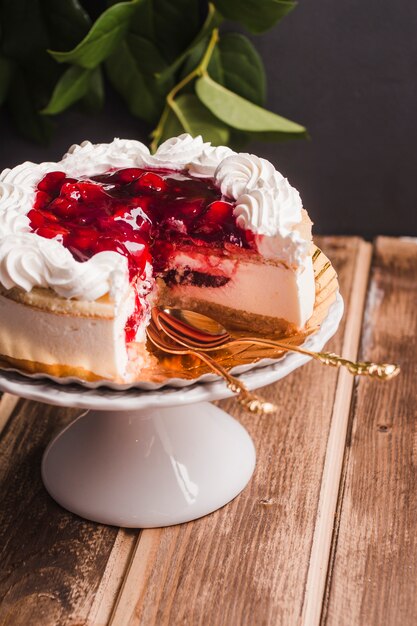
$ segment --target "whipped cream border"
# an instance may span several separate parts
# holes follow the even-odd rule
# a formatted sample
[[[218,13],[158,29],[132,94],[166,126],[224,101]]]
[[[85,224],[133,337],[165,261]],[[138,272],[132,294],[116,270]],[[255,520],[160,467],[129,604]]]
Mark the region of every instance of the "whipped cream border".
[[[253,231],[258,250],[264,257],[281,259],[291,266],[300,267],[309,253],[310,243],[293,228],[302,221],[302,204],[299,194],[269,161],[247,153],[236,153],[226,146],[213,147],[200,136],[194,138],[187,133],[164,141],[153,156],[143,143],[135,140],[114,139],[110,144],[93,144],[88,141],[72,146],[60,161],[37,164],[26,162],[0,173],[0,282],[8,289],[17,286],[28,292],[34,287],[49,287],[62,297],[82,299],[92,301],[108,293],[116,304],[121,302],[129,286],[127,259],[113,251],[98,253],[85,262],[78,262],[58,239],[46,239],[30,231],[28,213],[33,208],[36,186],[47,172],[62,171],[71,177],[92,176],[101,174],[113,168],[136,167],[166,168],[189,171],[194,177],[213,178],[223,194],[236,202],[234,213],[240,227]]]

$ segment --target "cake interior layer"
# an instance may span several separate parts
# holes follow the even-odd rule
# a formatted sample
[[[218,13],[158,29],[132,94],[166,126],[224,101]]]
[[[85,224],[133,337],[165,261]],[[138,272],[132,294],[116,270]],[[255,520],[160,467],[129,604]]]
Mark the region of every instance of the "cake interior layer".
[[[276,264],[266,264],[246,256],[240,259],[213,254],[209,255],[196,252],[192,254],[182,251],[172,257],[166,270],[159,281],[160,287],[160,300],[167,304],[187,308],[210,311],[218,317],[220,321],[226,321],[230,325],[272,334],[282,333],[285,326],[291,329],[302,328],[311,315],[313,310],[315,295],[314,272],[311,258],[307,259],[304,267],[298,271]]]
[[[133,292],[120,306],[117,314],[109,315],[109,307],[107,302],[95,303],[95,317],[91,313],[85,302],[89,315],[81,315],[79,309],[74,311],[70,305],[65,315],[62,310],[63,303],[56,307],[57,299],[40,290],[35,300],[36,305],[25,303],[25,296],[31,296],[22,292],[21,300],[4,295],[0,295],[0,317],[2,321],[0,328],[0,354],[5,358],[21,361],[22,368],[35,371],[33,367],[25,364],[34,363],[52,366],[54,371],[61,365],[65,366],[66,375],[77,375],[87,372],[97,377],[112,380],[123,378],[128,366],[128,357],[125,342],[125,322],[132,309],[134,302]],[[145,359],[137,358],[138,367],[142,366]],[[53,372],[43,367],[39,371]]]

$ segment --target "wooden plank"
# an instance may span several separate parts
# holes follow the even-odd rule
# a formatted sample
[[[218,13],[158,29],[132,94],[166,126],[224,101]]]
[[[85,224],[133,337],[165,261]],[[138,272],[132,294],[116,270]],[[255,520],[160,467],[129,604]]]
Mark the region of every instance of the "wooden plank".
[[[221,402],[221,406],[240,419],[255,440],[258,456],[258,465],[250,485],[232,503],[211,515],[186,525],[162,529],[146,530],[142,532],[111,620],[112,626],[139,625],[213,624],[220,625],[286,624],[293,625],[301,623],[303,602],[320,493],[320,488],[338,376],[335,369],[324,370],[317,364],[311,363],[287,378],[262,390],[263,397],[279,405],[278,413],[270,418],[246,416],[232,400]],[[361,240],[324,238],[320,243],[339,271],[341,289],[348,306],[364,294],[353,291],[355,271],[367,271],[357,267],[357,259],[364,245]],[[339,352],[342,348],[347,327],[344,319],[339,332],[328,347]],[[348,394],[342,394],[339,404],[344,411],[350,402]],[[355,310],[360,315],[360,304]]]
[[[316,520],[304,601],[302,623],[306,626],[314,626],[320,622],[321,612],[333,532],[334,516],[336,512],[350,410],[350,404],[354,382],[352,375],[345,369],[340,369],[333,409],[321,486],[320,496]],[[372,245],[363,243],[358,252],[352,290],[355,295],[350,301],[346,316],[346,325],[342,353],[347,358],[357,360],[360,338],[372,249]]]
[[[123,563],[129,538],[121,541],[119,529],[85,521],[65,511],[55,504],[45,491],[40,479],[40,464],[43,450],[55,432],[75,418],[79,411],[52,407],[20,400],[0,436],[0,624],[9,626],[49,626],[63,624],[93,624],[99,626],[101,618],[106,624],[106,602],[101,602],[100,611],[95,605],[95,596],[116,594],[124,572]],[[130,533],[130,545],[136,537],[136,533]],[[119,556],[116,564],[111,551]],[[10,410],[11,395],[7,401]]]
[[[10,394],[5,393],[1,395],[0,404],[0,434],[5,427],[15,408],[19,400],[19,398]]]
[[[345,460],[344,483],[340,503],[338,532],[336,536],[333,563],[328,585],[328,600],[323,611],[323,624],[339,626],[357,624],[372,626],[394,625],[411,626],[417,623],[416,567],[417,563],[417,412],[416,408],[417,350],[417,243],[380,237],[376,243],[362,338],[361,355],[368,360],[398,360],[403,368],[400,376],[391,382],[381,384],[361,379],[357,383],[351,419],[351,434]]]

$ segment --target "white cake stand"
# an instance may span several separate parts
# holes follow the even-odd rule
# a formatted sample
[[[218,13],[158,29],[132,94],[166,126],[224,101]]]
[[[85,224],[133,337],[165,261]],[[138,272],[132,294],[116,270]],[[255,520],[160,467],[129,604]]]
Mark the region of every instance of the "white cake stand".
[[[249,434],[236,420],[209,402],[232,395],[223,382],[197,383],[181,388],[164,388],[153,391],[144,391],[136,388],[120,391],[103,387],[88,389],[76,384],[63,385],[43,378],[27,377],[15,372],[3,371],[0,376],[0,389],[16,395],[58,406],[77,407],[87,410],[54,438],[45,451],[42,466],[42,475],[45,486],[52,497],[65,508],[87,519],[112,525],[141,528],[167,526],[193,520],[220,508],[239,494],[251,478],[255,465],[255,449]],[[250,390],[264,386],[282,378],[308,361],[309,357],[289,352],[285,357],[265,367],[250,370],[240,376]],[[304,345],[313,350],[320,350],[336,331],[343,313],[343,300],[338,295],[319,331],[308,338]]]

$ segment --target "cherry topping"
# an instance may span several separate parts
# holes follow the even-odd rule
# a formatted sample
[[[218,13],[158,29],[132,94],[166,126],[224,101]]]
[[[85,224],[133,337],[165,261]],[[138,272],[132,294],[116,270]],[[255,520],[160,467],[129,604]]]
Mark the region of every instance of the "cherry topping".
[[[37,234],[43,237],[51,239],[59,236],[68,235],[70,231],[65,227],[58,224],[51,224],[47,226],[42,226],[37,229]]]
[[[147,261],[152,257],[154,270],[157,274],[166,270],[168,259],[179,245],[227,247],[234,246],[247,248],[252,246],[251,234],[237,226],[233,213],[233,205],[215,186],[213,181],[194,178],[187,173],[163,169],[153,170],[137,168],[124,168],[96,176],[77,179],[68,177],[62,172],[49,172],[38,184],[34,204],[28,215],[32,230],[41,236],[48,238],[58,238],[77,260],[83,262],[101,251],[115,251],[127,258],[131,282],[143,278]],[[127,341],[134,340],[141,316],[140,299],[138,295],[135,310],[125,327]]]
[[[42,180],[38,184],[38,190],[48,193],[52,195],[58,194],[63,183],[67,175],[63,172],[58,171],[54,171],[46,174]]]
[[[154,191],[159,192],[165,190],[167,186],[163,178],[157,174],[150,172],[146,172],[140,176],[132,186],[135,193],[140,193],[146,190]]]

